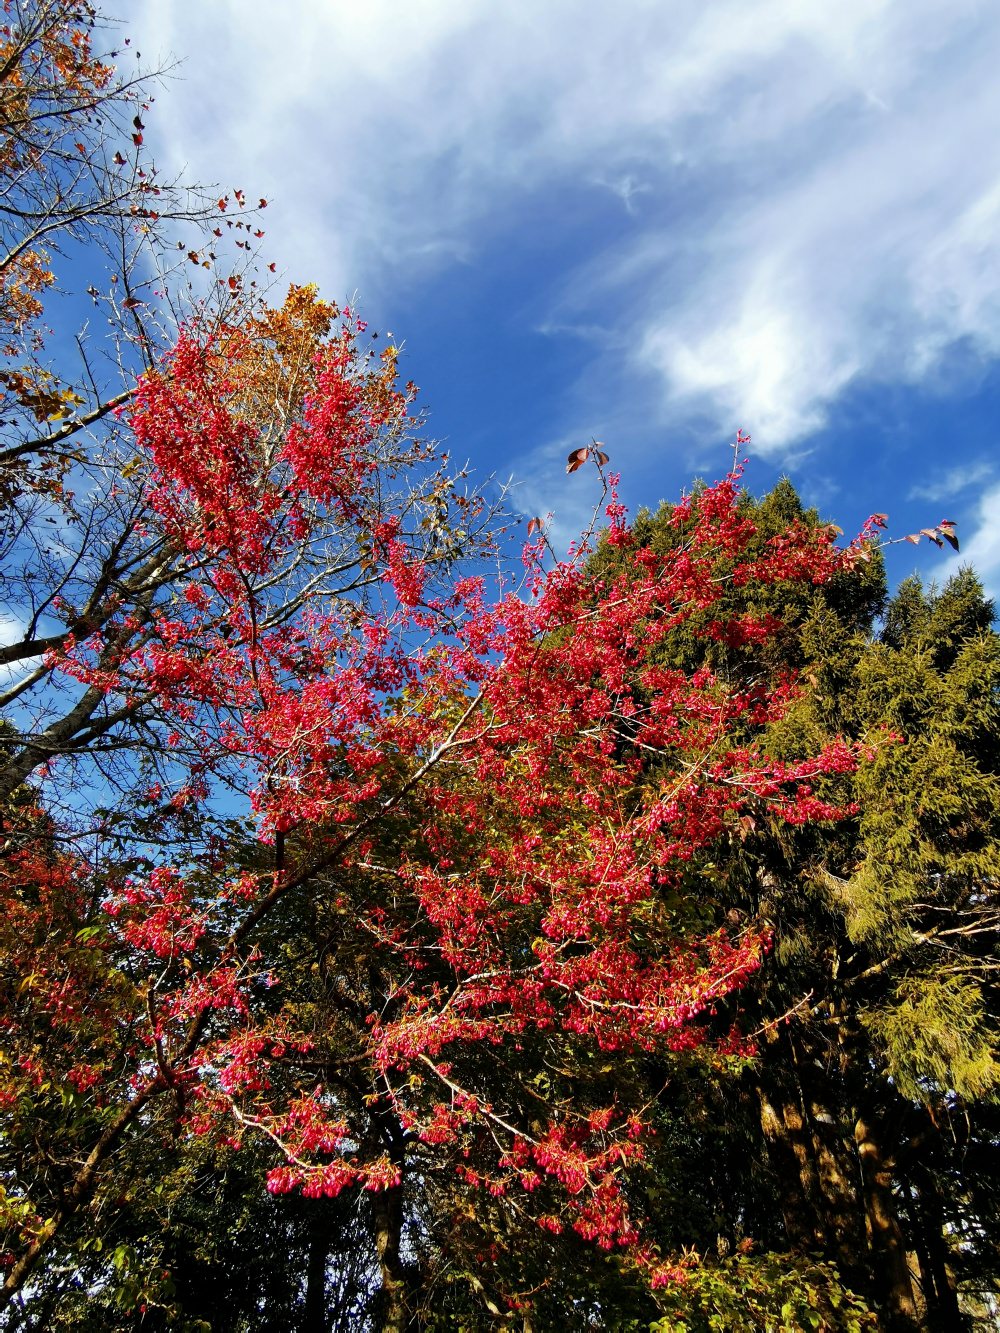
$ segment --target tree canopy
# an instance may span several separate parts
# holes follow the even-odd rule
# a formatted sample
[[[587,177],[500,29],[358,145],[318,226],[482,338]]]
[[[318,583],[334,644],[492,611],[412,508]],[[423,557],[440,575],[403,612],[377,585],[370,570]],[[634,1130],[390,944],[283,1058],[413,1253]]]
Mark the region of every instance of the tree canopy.
[[[560,560],[536,519],[514,559],[499,538],[503,516],[429,439],[393,344],[380,349],[356,311],[294,286],[279,301],[257,290],[245,200],[162,182],[143,143],[151,83],[117,74],[91,5],[40,0],[6,6],[0,67],[3,384],[0,744],[0,1211],[3,1327],[227,1330],[433,1327],[954,1328],[996,1309],[997,644],[990,605],[971,571],[929,592],[911,580],[889,600],[878,550],[881,514],[846,544],[784,483],[759,502],[743,490],[740,470],[630,524],[601,446],[575,448],[567,469],[595,494],[595,529]],[[101,343],[46,332],[63,253],[110,327]]]

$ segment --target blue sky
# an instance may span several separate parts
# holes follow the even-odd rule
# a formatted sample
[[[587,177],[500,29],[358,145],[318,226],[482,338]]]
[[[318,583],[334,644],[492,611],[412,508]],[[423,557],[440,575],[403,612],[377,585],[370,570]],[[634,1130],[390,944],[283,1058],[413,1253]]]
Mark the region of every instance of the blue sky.
[[[631,508],[673,498],[695,477],[725,472],[737,426],[753,435],[748,485],[761,493],[784,471],[825,515],[852,531],[871,510],[889,512],[893,536],[949,518],[994,595],[1000,592],[1000,5],[964,0],[620,0],[613,6],[593,0],[304,0],[278,8],[261,0],[132,0],[122,11],[146,62],[180,61],[148,120],[147,137],[162,164],[267,199],[265,252],[289,281],[314,281],[336,300],[358,294],[364,315],[405,345],[404,372],[421,386],[432,432],[481,474],[515,475],[517,504],[526,514],[554,512],[556,537],[570,538],[593,497],[587,476],[564,477],[565,454],[594,435],[606,443]],[[942,578],[954,564],[928,545],[891,550],[890,572]]]

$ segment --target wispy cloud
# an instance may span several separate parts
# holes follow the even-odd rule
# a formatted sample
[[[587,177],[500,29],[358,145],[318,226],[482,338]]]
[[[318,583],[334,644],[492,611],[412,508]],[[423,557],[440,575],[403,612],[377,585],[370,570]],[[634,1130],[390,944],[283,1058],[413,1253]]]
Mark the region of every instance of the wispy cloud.
[[[970,358],[994,359],[1000,346],[1000,11],[972,0],[753,0],[624,1],[616,6],[520,0],[499,7],[482,0],[386,0],[296,7],[290,22],[262,0],[220,0],[200,6],[161,0],[135,13],[145,50],[186,55],[185,80],[159,98],[173,153],[198,175],[211,176],[224,161],[233,180],[272,196],[270,239],[297,279],[316,279],[334,295],[356,288],[375,301],[400,287],[432,293],[434,279],[454,264],[501,263],[506,239],[557,188],[591,192],[595,219],[613,190],[625,206],[624,227],[595,236],[588,263],[569,258],[546,278],[539,324],[609,328],[615,376],[632,375],[636,412],[726,435],[739,423],[753,432],[757,449],[780,456],[822,426],[844,388],[862,381],[927,382],[956,345]],[[593,362],[594,377],[609,372],[606,348]]]
[[[979,460],[968,464],[955,467],[932,476],[928,481],[912,487],[908,494],[908,499],[920,499],[945,502],[963,494],[974,487],[997,478],[1000,468],[997,463],[986,460]]]

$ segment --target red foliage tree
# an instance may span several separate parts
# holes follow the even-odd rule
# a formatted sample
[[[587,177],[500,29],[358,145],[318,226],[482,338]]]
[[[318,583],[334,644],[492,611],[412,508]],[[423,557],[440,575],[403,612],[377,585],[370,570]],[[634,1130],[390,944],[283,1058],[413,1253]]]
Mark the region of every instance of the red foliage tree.
[[[289,413],[261,418],[261,386],[290,375],[282,327],[264,320],[242,329],[187,330],[164,367],[142,379],[126,418],[147,483],[133,533],[155,565],[143,585],[106,597],[98,624],[56,635],[46,666],[101,702],[119,751],[160,767],[125,815],[131,860],[106,819],[99,854],[61,849],[67,831],[42,820],[28,795],[6,811],[3,1101],[17,1136],[45,1090],[52,1140],[71,1144],[51,1179],[26,1169],[7,1185],[8,1302],[68,1220],[85,1215],[116,1152],[162,1102],[180,1133],[266,1134],[282,1148],[269,1188],[324,1196],[360,1184],[385,1202],[376,1241],[386,1289],[401,1306],[400,1215],[406,1170],[449,1171],[464,1190],[508,1197],[542,1226],[628,1250],[658,1284],[675,1269],[645,1246],[629,1206],[627,1178],[644,1153],[645,1115],[606,1079],[579,1097],[540,1075],[585,1053],[682,1052],[709,1039],[703,1015],[747,979],[769,944],[762,933],[691,938],[670,903],[692,857],[763,807],[792,824],[838,817],[815,790],[825,775],[853,767],[857,753],[840,742],[792,763],[770,759],[759,739],[797,690],[792,678],[733,685],[704,669],[689,675],[653,664],[661,640],[718,604],[710,633],[733,642],[768,639],[779,625],[721,611],[726,582],[823,581],[856,558],[868,536],[842,551],[828,529],[792,528],[770,544],[768,559],[747,558],[748,521],[737,513],[737,473],[674,511],[683,541],[665,558],[635,544],[609,476],[608,539],[623,555],[610,582],[590,572],[587,542],[553,565],[541,536],[524,548],[524,574],[493,591],[484,577],[450,575],[464,500],[440,472],[411,490],[405,480],[426,451],[405,438],[413,393],[396,385],[393,351],[374,362],[359,355],[355,318],[329,311]],[[44,759],[59,783],[59,740],[42,737],[16,751],[8,792]],[[318,940],[318,989],[303,997],[286,945],[304,934]],[[243,798],[254,812],[257,847],[224,834]],[[722,1053],[748,1049],[736,1031],[717,1045]],[[656,781],[641,778],[641,754],[656,756]]]

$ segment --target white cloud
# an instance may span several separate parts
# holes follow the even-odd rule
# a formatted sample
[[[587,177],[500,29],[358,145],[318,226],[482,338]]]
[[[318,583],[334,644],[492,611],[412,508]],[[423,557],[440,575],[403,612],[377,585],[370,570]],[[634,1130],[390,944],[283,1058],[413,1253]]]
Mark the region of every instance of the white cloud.
[[[149,0],[132,15],[147,57],[157,50],[186,57],[181,76],[158,100],[171,150],[197,176],[212,178],[222,161],[232,182],[271,196],[269,243],[298,280],[315,279],[334,296],[359,288],[370,301],[403,285],[413,290],[454,264],[497,262],[512,231],[541,213],[549,191],[561,186],[620,194],[628,224],[585,265],[552,274],[543,323],[592,325],[598,305],[623,368],[657,386],[655,409],[676,422],[688,413],[723,435],[742,423],[764,452],[781,453],[823,424],[832,401],[859,377],[910,382],[934,375],[945,351],[962,341],[971,356],[995,358],[1000,341],[1000,10],[971,0],[739,0],[624,0],[615,7],[567,0],[419,0],[274,6],[259,0]]]
[[[986,460],[979,460],[940,472],[933,476],[928,481],[912,487],[908,494],[909,499],[920,499],[932,501],[952,501],[958,496],[974,487],[991,480],[997,476],[998,469],[996,463]]]
[[[968,540],[963,533],[961,554],[950,558],[937,578],[941,586],[962,566],[971,565],[984,584],[987,594],[1000,604],[1000,485],[996,485],[983,494],[977,507],[977,526]]]

